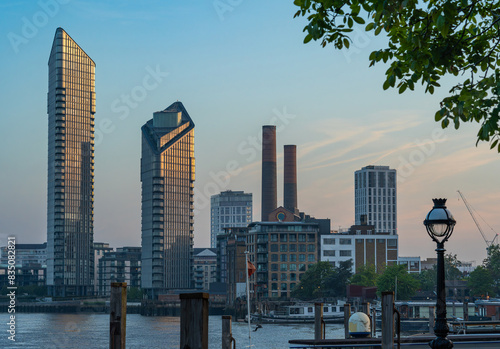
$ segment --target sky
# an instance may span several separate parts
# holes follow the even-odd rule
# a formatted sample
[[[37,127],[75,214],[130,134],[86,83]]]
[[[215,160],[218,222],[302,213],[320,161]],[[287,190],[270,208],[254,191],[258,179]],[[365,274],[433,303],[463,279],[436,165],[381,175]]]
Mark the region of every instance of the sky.
[[[448,207],[457,221],[454,233],[445,247],[463,261],[474,261],[479,265],[486,256],[486,244],[457,192],[461,191],[477,213],[477,217],[488,241],[500,230],[500,187],[498,181],[500,157],[484,143],[475,146],[478,124],[463,124],[459,130],[441,129],[433,116],[453,81],[446,80],[434,95],[424,94],[422,87],[399,96],[396,90],[382,90],[386,67],[382,64],[369,68],[368,54],[385,44],[384,37],[373,37],[357,27],[349,51],[339,51],[331,47],[321,48],[318,42],[303,44],[305,19],[292,17],[296,11],[293,0],[270,2],[260,0],[154,1],[87,1],[67,0],[7,1],[0,2],[0,101],[2,106],[0,117],[0,245],[6,245],[7,236],[15,236],[17,243],[41,243],[46,241],[48,59],[56,27],[63,27],[96,63],[96,115],[94,241],[108,242],[112,247],[141,246],[140,128],[158,111],[178,100],[182,102],[195,123],[196,180],[195,185],[195,247],[208,247],[210,239],[210,196],[224,190],[242,190],[253,194],[253,220],[260,220],[261,153],[260,142],[262,125],[277,125],[278,173],[278,205],[282,204],[283,144],[297,144],[299,210],[318,218],[331,218],[332,229],[347,228],[354,223],[354,171],[368,165],[385,165],[398,170],[398,227],[400,256],[434,257],[435,245],[426,233],[423,221],[432,204],[431,198],[448,198]]]

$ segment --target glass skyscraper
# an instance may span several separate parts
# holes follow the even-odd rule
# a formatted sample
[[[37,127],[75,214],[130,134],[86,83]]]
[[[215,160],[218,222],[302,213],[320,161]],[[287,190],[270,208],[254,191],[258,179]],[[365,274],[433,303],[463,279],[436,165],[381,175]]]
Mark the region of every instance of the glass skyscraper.
[[[49,294],[53,296],[80,296],[93,295],[94,290],[93,212],[94,182],[94,125],[95,103],[95,63],[62,28],[57,28],[49,59],[48,120],[48,168],[47,233],[47,283]]]
[[[175,102],[163,111],[155,112],[152,118],[141,128],[142,134],[141,180],[142,184],[142,268],[141,283],[149,298],[155,299],[158,295],[170,289],[184,289],[193,287],[193,194],[195,175],[194,138],[194,123],[181,102]]]
[[[235,227],[247,227],[252,221],[252,194],[241,191],[234,191],[228,190],[212,196],[211,197],[211,248],[217,248],[217,235],[224,233],[224,228]]]
[[[361,170],[355,171],[355,225],[367,224],[375,226],[375,233],[389,233],[393,235],[397,234],[397,202],[396,169],[391,169],[387,166],[375,166],[371,165],[362,168]]]

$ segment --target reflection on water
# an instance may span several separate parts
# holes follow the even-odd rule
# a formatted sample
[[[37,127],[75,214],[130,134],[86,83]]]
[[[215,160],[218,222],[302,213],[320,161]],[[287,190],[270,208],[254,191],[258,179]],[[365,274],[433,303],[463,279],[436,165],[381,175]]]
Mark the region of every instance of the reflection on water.
[[[109,315],[103,314],[48,314],[16,314],[16,343],[9,341],[6,334],[0,336],[0,348],[41,348],[82,349],[109,348]],[[130,313],[127,317],[127,348],[132,349],[146,348],[153,349],[178,348],[180,320],[175,317],[146,317]],[[264,324],[257,332],[251,332],[251,340],[252,348],[279,349],[288,348],[288,339],[312,339],[314,335],[313,324],[271,325]],[[221,316],[211,316],[209,322],[209,349],[221,348]],[[237,348],[244,348],[249,345],[248,328],[247,323],[232,323],[233,336],[236,340]],[[343,325],[327,325],[326,332],[326,338],[343,338]],[[0,318],[7,319],[8,314],[3,314]],[[252,323],[252,330],[256,327]]]

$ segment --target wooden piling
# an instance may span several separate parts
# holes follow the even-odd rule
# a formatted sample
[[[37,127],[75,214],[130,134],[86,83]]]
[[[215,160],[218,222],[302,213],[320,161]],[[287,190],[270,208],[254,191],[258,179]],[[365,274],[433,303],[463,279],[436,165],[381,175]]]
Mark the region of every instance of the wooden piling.
[[[468,321],[469,320],[468,307],[468,300],[465,300],[464,298],[463,303],[463,317],[464,321]]]
[[[351,306],[349,303],[345,303],[344,306],[344,319],[345,339],[349,339],[350,338],[349,329],[349,319],[351,315]]]
[[[109,349],[126,349],[126,316],[127,294],[127,283],[111,282],[110,307],[110,340]]]
[[[382,321],[381,328],[382,332],[381,349],[394,349],[394,292],[382,292]]]
[[[361,306],[361,311],[367,315],[369,318],[370,316],[370,303],[368,302],[363,302]]]
[[[370,303],[368,302],[363,302],[361,305],[361,311],[365,314],[367,315],[370,320],[370,325],[371,333],[373,333],[373,329],[375,325],[374,324],[371,320],[372,320],[370,312]],[[370,336],[372,336],[371,334]]]
[[[232,334],[232,316],[228,315],[224,315],[223,317],[222,315],[222,349],[231,349],[231,344],[233,339]]]
[[[376,310],[374,307],[371,312],[371,336],[372,338],[376,338]]]
[[[208,331],[209,297],[208,293],[189,293],[185,294],[180,294],[181,306],[180,327],[180,349],[208,349]]]
[[[323,303],[315,303],[315,319],[314,334],[314,338],[315,340],[324,339],[323,322]]]

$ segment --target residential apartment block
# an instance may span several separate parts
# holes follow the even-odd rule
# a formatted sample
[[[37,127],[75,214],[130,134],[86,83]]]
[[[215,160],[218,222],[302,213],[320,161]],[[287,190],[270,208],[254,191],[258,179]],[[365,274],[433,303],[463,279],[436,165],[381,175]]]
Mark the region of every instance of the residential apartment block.
[[[194,123],[181,102],[177,101],[164,110],[153,113],[153,118],[141,128],[142,134],[141,179],[142,187],[142,286],[150,299],[157,299],[158,295],[174,289],[186,289],[193,288],[193,234],[194,216],[193,212],[195,169],[194,146]]]
[[[321,235],[321,255],[320,260],[332,262],[333,266],[338,267],[340,262],[352,260],[352,272],[355,273],[358,268],[365,265],[374,265],[377,272],[382,272],[386,265],[394,264],[398,262],[398,236],[386,233],[374,233],[374,226],[366,225],[356,225],[351,227],[349,231],[344,233],[339,233],[325,234]]]
[[[360,225],[365,223],[369,225],[373,225],[376,233],[389,233],[393,235],[397,234],[397,202],[396,169],[391,169],[387,166],[371,166],[362,167],[364,168],[355,172],[355,224]],[[361,221],[363,216],[366,218],[366,222]]]
[[[110,295],[112,282],[126,282],[128,288],[140,288],[141,284],[141,247],[125,247],[121,248],[117,248],[116,251],[106,252],[104,254],[99,260],[98,269],[98,295],[107,297]]]
[[[211,197],[211,248],[216,248],[217,240],[216,235],[223,234],[225,228],[236,227],[246,227],[252,220],[252,194],[241,191],[235,191],[227,190]]]
[[[251,284],[251,290],[255,290],[256,297],[260,300],[268,298],[289,298],[294,287],[298,284],[310,265],[317,263],[320,244],[318,223],[308,223],[292,221],[277,221],[275,222],[255,222],[250,224],[247,242],[250,260],[257,268],[250,280]]]
[[[49,59],[49,85],[47,102],[48,122],[48,185],[47,208],[47,284],[49,294],[53,296],[90,296],[94,294],[94,269],[93,232],[94,171],[95,63],[75,41],[61,28],[57,28]]]

